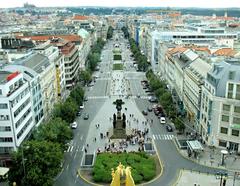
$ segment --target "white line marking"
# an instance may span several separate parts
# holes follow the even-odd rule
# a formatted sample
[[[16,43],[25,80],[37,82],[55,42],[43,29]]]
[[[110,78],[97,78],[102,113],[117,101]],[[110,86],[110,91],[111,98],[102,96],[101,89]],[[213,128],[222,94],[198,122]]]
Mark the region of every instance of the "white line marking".
[[[84,139],[83,138],[83,136],[81,136],[80,140]]]
[[[82,148],[82,151],[84,151],[84,145]]]
[[[153,138],[155,141],[155,136],[153,134]]]
[[[67,150],[67,152],[69,152],[70,146],[69,146]]]
[[[73,146],[71,146],[70,152],[72,152],[73,148]]]

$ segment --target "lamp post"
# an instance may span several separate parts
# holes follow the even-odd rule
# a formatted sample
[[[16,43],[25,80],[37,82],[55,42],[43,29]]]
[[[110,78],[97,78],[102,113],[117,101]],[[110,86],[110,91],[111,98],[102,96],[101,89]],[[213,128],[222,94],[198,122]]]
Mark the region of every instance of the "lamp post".
[[[24,159],[24,148],[28,149],[30,147],[28,146],[24,146],[24,144],[21,148],[22,157],[22,161],[24,176],[24,180],[26,176],[25,162],[26,159]]]
[[[223,167],[224,163],[224,156],[228,154],[228,151],[226,150],[221,150],[222,158],[221,164]]]
[[[227,172],[217,172],[216,174],[216,178],[219,179],[220,179],[220,186],[226,186],[226,182],[228,174]]]

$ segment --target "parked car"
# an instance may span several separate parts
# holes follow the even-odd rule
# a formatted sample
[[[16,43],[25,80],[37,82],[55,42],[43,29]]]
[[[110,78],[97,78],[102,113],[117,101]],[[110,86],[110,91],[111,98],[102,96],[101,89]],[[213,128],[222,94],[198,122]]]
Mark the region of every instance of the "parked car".
[[[169,125],[166,125],[166,130],[169,132],[173,132],[173,128]]]
[[[73,129],[76,129],[77,127],[77,122],[75,120],[71,125],[72,130]]]
[[[86,97],[84,97],[84,101],[88,101],[88,98]]]
[[[85,113],[83,116],[84,121],[85,120],[88,120],[89,118],[89,114]]]
[[[84,104],[82,103],[83,104],[79,106],[81,107],[78,108],[83,109],[84,109]]]
[[[166,120],[165,117],[160,117],[160,123],[162,124],[166,124]]]
[[[137,98],[140,98],[141,97],[140,94],[137,94]]]
[[[80,111],[78,111],[77,114],[77,116],[81,116],[82,112]]]
[[[151,96],[150,98],[149,96],[149,102],[156,103],[157,102],[157,98],[155,96]]]
[[[143,109],[142,114],[146,116],[147,114],[148,116],[148,112],[145,110],[144,111]]]
[[[147,110],[150,112],[152,112],[152,107],[150,105]]]

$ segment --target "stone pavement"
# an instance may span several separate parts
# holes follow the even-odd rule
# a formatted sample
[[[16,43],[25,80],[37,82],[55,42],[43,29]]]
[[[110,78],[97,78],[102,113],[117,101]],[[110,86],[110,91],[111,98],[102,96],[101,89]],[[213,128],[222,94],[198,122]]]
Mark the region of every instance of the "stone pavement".
[[[112,71],[112,78],[110,92],[110,99],[107,99],[98,113],[94,113],[95,117],[91,123],[88,134],[86,139],[86,143],[83,149],[86,153],[96,153],[99,149],[102,153],[109,144],[115,143],[116,149],[120,149],[128,151],[137,151],[139,147],[137,143],[133,145],[128,143],[127,148],[122,149],[118,143],[123,140],[110,140],[110,137],[113,133],[113,127],[112,120],[113,114],[117,112],[116,107],[113,103],[115,100],[121,98],[125,103],[122,107],[122,114],[125,113],[127,122],[126,131],[127,135],[131,134],[133,129],[139,130],[143,132],[147,130],[149,131],[147,135],[145,135],[145,139],[150,138],[151,134],[149,124],[146,124],[146,119],[138,109],[134,100],[132,99],[123,99],[127,94],[126,85],[126,81],[124,77],[124,73],[121,71]],[[134,115],[133,117],[130,117],[130,113]]]
[[[176,185],[177,186],[219,186],[220,184],[220,178],[219,178],[214,175],[209,175],[196,172],[186,171],[188,170],[185,170],[181,171],[179,179]],[[240,178],[236,179],[235,178],[235,183],[233,179],[233,177],[228,177],[226,182],[226,186],[240,186]],[[233,185],[233,181],[234,183]]]

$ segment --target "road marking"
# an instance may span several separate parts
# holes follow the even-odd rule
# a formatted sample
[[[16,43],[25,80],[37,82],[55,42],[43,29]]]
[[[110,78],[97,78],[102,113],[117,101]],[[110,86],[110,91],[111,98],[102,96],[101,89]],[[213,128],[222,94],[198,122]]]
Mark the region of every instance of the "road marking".
[[[70,146],[69,146],[66,152],[69,152]]]
[[[174,137],[174,135],[166,134],[153,134],[152,137],[154,140],[172,140]]]
[[[84,146],[83,146],[81,151],[84,151]]]
[[[83,136],[81,136],[80,140],[84,139],[83,138]]]
[[[67,170],[69,167],[69,163],[66,168]]]
[[[70,152],[72,152],[73,148],[73,146],[71,146]]]
[[[76,158],[77,152],[76,152],[74,156],[74,160]]]

